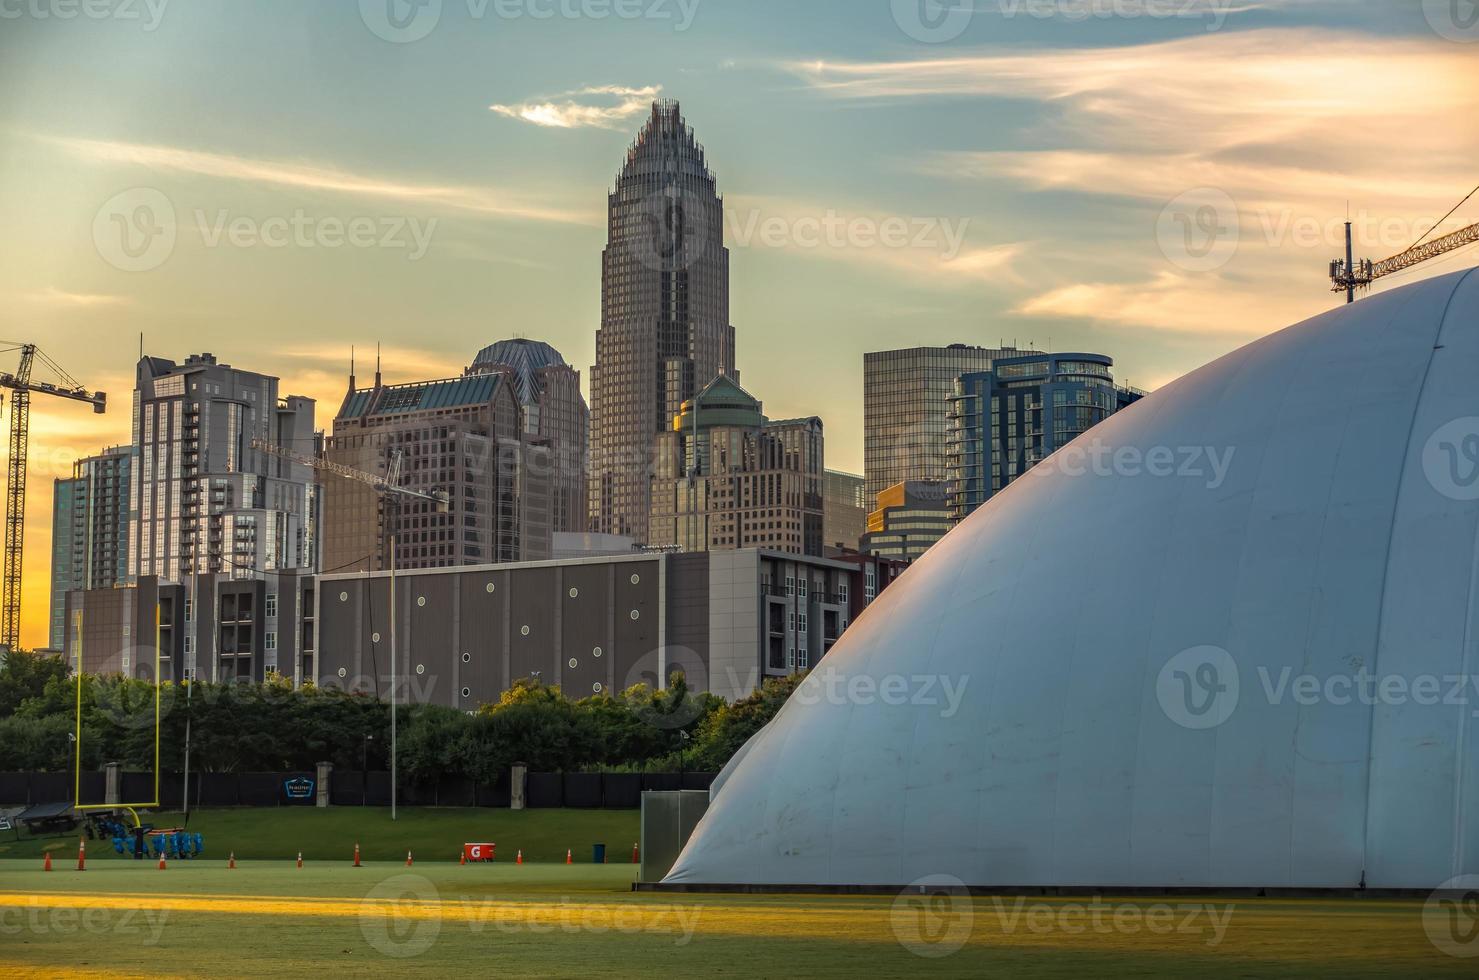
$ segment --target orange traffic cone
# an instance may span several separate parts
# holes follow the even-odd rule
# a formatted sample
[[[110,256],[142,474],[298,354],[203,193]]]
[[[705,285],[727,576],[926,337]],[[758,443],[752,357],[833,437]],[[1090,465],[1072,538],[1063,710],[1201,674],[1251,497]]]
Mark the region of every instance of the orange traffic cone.
[[[569,849],[567,849],[567,858],[565,863],[568,865],[573,864],[573,852]]]
[[[303,864],[303,860],[302,853],[298,852],[296,863],[296,867],[301,869],[304,865]]]
[[[234,852],[230,852],[228,859],[228,870],[235,869],[236,867],[236,863],[234,859]]]
[[[465,866],[467,862],[466,857],[466,853],[464,849],[460,856],[460,864]]]
[[[85,840],[80,839],[79,844],[79,848],[77,868],[78,871],[85,871]]]
[[[406,862],[406,866],[409,867],[413,866],[412,851],[408,850]]]
[[[639,858],[639,847],[637,843],[634,842],[632,854],[632,863],[636,864],[640,863]]]
[[[360,847],[357,841],[355,845],[353,867],[358,868],[362,866],[361,862]]]
[[[165,855],[161,853],[157,866],[160,871],[167,870]]]
[[[52,870],[52,863],[51,854],[49,851],[44,854],[44,871],[49,872]]]
[[[517,851],[516,860],[516,865],[523,865],[522,851],[521,849]]]

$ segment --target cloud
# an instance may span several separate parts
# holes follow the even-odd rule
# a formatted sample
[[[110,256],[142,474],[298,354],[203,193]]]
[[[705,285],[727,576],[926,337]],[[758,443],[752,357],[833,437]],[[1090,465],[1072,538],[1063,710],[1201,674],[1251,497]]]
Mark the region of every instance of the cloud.
[[[43,289],[21,294],[18,299],[29,304],[53,308],[65,308],[81,309],[125,306],[132,302],[129,297],[115,295],[72,292],[52,286]]]
[[[596,226],[604,224],[599,214],[570,210],[529,198],[521,193],[497,188],[414,183],[360,174],[322,165],[266,160],[174,147],[66,137],[41,136],[41,140],[63,148],[81,158],[97,162],[195,174],[215,178],[312,191],[320,191],[426,207],[469,212],[505,218]]]
[[[580,128],[621,129],[631,119],[649,111],[652,102],[661,91],[661,86],[634,88],[615,86],[598,86],[579,89],[554,96],[551,101],[493,105],[489,108],[498,114],[548,128],[572,129]]]

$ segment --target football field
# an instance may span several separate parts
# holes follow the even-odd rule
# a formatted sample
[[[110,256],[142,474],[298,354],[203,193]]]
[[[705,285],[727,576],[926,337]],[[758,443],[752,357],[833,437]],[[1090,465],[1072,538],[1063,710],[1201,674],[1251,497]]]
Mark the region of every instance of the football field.
[[[632,893],[632,865],[375,864],[356,869],[348,862],[243,862],[229,871],[221,860],[176,863],[161,872],[151,863],[98,859],[80,874],[66,861],[47,873],[33,860],[0,860],[0,975],[325,976],[334,969],[346,975],[436,976],[473,971],[511,975],[656,975],[702,971],[722,976],[919,975],[1246,977],[1473,976],[1478,961],[1453,954],[1475,951],[1435,929],[1419,901],[1231,899],[1189,896],[1119,899],[685,895]]]

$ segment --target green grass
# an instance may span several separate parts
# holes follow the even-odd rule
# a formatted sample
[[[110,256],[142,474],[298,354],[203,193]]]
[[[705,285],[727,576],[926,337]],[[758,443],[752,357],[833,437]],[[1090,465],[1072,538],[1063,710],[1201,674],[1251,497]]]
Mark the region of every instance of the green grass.
[[[494,808],[462,809],[401,808],[394,823],[388,809],[351,807],[197,810],[191,813],[187,830],[204,835],[205,857],[223,860],[232,852],[240,860],[288,860],[301,851],[307,862],[348,862],[358,841],[364,861],[403,861],[409,849],[417,862],[457,862],[463,842],[496,842],[498,859],[512,862],[521,848],[526,862],[563,862],[567,849],[573,850],[576,862],[590,862],[592,843],[607,843],[609,862],[630,862],[633,843],[639,840],[639,811],[550,809],[516,811]],[[0,834],[0,859],[15,858],[40,862],[44,851],[52,851],[54,861],[75,865],[77,837],[14,840],[10,834]],[[133,863],[131,858],[118,857],[109,841],[88,841],[88,854],[94,863]],[[140,816],[160,828],[182,826],[185,818],[176,812]]]
[[[344,861],[310,863],[301,871],[285,860],[246,862],[228,871],[219,860],[171,865],[167,872],[125,861],[94,862],[86,873],[39,870],[35,860],[0,862],[0,974],[314,976],[333,969],[347,975],[442,977],[454,972],[531,976],[617,975],[822,976],[1197,977],[1202,980],[1260,977],[1474,977],[1474,962],[1444,955],[1426,939],[1420,902],[1364,900],[1208,900],[1225,928],[1210,927],[1198,898],[1110,900],[1096,928],[1076,900],[981,899],[940,909],[878,897],[657,895],[630,892],[631,865],[513,865],[381,864],[355,869]],[[919,936],[958,933],[965,945],[941,958],[921,958],[946,949]],[[1183,906],[1158,918],[1146,917],[1157,906]]]

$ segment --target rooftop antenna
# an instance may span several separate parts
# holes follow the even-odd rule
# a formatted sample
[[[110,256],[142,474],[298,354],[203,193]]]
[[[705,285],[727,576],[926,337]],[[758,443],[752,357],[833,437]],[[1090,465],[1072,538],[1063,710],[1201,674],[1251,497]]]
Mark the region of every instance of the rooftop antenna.
[[[357,389],[356,377],[355,348],[351,344],[351,353],[349,377],[349,389],[352,394]]]
[[[378,388],[382,386],[381,359],[381,344],[378,341],[377,343],[375,381],[375,387]]]
[[[1345,292],[1348,304],[1354,302],[1356,288],[1368,289],[1376,280],[1405,270],[1453,251],[1479,242],[1479,222],[1430,242],[1425,240],[1479,191],[1477,186],[1410,247],[1404,251],[1379,262],[1354,259],[1352,225],[1348,215],[1346,223],[1346,256],[1343,262],[1339,259],[1330,262],[1330,277],[1334,292]]]

